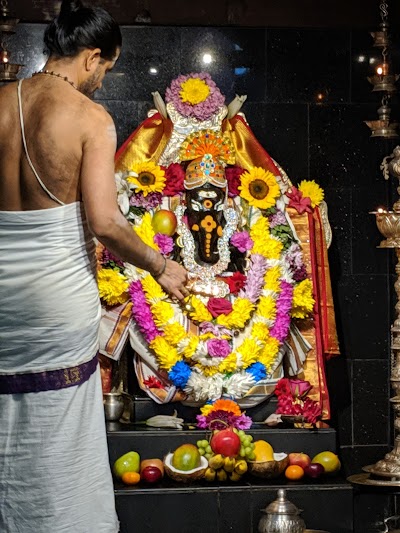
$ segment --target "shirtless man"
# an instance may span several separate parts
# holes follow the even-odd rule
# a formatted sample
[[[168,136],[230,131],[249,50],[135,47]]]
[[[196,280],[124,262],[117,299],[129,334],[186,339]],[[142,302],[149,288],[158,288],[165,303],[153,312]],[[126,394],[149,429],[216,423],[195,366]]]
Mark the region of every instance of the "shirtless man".
[[[186,295],[186,272],[179,264],[168,260],[142,242],[119,211],[114,177],[115,127],[107,112],[88,98],[99,88],[106,73],[112,69],[120,53],[121,35],[118,26],[109,14],[100,8],[84,8],[79,0],[63,0],[59,17],[49,25],[44,36],[50,55],[43,71],[29,79],[0,88],[0,223],[0,532],[5,533],[116,533],[119,528],[115,510],[112,479],[109,468],[99,367],[97,363],[98,333],[101,311],[96,281],[95,248],[93,234],[116,256],[150,272],[171,296],[182,300]]]

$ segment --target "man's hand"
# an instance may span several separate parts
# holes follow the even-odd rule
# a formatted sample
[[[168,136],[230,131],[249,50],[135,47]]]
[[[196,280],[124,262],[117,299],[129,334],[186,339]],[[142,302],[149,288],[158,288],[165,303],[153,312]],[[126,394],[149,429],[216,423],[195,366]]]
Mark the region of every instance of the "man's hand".
[[[174,261],[166,259],[166,266],[164,272],[158,277],[157,281],[162,287],[170,296],[178,298],[180,300],[182,300],[189,295],[189,292],[186,287],[187,280],[188,282],[187,271],[183,267]]]

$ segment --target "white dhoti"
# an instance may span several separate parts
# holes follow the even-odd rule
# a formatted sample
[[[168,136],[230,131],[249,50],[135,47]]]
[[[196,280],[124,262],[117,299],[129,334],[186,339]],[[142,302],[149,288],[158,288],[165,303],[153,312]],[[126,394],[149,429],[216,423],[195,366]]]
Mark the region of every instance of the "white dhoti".
[[[113,487],[108,458],[99,366],[88,379],[79,385],[67,384],[67,388],[12,394],[0,394],[0,533],[116,533],[119,529],[115,509]],[[53,209],[19,212],[0,212],[0,379],[4,381],[15,379],[17,387],[22,378],[29,380],[32,374],[39,376],[88,363],[97,355],[100,305],[95,275],[95,249],[80,203],[75,203]]]

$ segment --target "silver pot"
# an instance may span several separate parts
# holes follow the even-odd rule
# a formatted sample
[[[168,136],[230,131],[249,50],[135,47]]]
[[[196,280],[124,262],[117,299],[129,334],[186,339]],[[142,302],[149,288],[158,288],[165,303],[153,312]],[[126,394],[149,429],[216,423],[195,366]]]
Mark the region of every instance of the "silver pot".
[[[299,516],[301,511],[292,503],[286,498],[286,489],[278,489],[278,498],[267,506],[265,510],[263,510],[267,515],[262,517],[259,523],[258,532],[261,533],[305,533],[305,524],[302,518]]]
[[[384,533],[400,533],[400,529],[394,529],[396,530],[390,529],[389,530],[388,523],[389,521],[396,520],[400,519],[400,516],[392,516],[385,519],[384,520],[384,524],[385,528]]]
[[[103,401],[105,416],[106,421],[118,421],[121,417],[123,413],[125,408],[125,404],[124,399],[121,393],[103,393]]]

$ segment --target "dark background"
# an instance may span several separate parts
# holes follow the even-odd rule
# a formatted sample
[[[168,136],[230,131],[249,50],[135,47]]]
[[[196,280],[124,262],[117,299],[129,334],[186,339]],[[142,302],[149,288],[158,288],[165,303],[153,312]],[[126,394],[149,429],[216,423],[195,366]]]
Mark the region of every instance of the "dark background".
[[[162,95],[172,79],[181,73],[207,70],[230,102],[236,93],[248,95],[243,110],[256,135],[270,154],[287,172],[294,183],[304,179],[315,179],[325,190],[333,233],[333,241],[329,254],[338,329],[342,355],[326,364],[333,414],[332,424],[337,430],[341,456],[347,474],[361,471],[361,467],[382,458],[392,440],[389,394],[390,350],[390,325],[394,319],[394,251],[376,249],[381,239],[371,212],[379,206],[391,206],[395,198],[393,177],[389,183],[383,179],[379,166],[383,157],[390,154],[397,142],[371,138],[364,121],[376,119],[381,95],[373,92],[367,78],[379,62],[379,49],[374,48],[369,31],[379,29],[379,1],[366,0],[362,2],[287,0],[266,2],[234,0],[230,2],[206,1],[192,5],[188,2],[127,1],[91,2],[108,7],[123,25],[123,51],[115,69],[96,96],[109,110],[116,122],[119,145],[130,134],[152,106],[151,92],[158,90]],[[42,44],[43,22],[53,15],[58,2],[32,1],[29,5],[21,0],[10,3],[10,7],[21,19],[17,32],[8,42],[12,61],[25,64],[20,76],[28,76],[43,65]],[[394,510],[392,498],[380,495],[372,498],[376,503],[362,509],[368,523],[377,522]],[[393,61],[398,73],[400,49],[396,33],[400,19],[400,1],[389,6],[394,39]],[[139,24],[144,9],[151,14],[151,24]],[[210,53],[215,60],[209,66],[202,63],[203,53]],[[397,96],[393,99],[394,117],[399,119]]]

